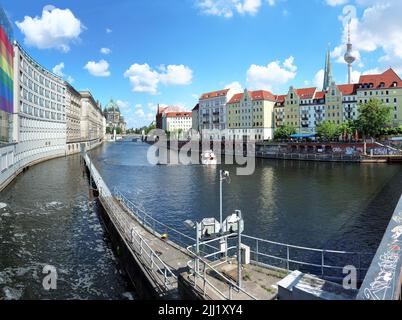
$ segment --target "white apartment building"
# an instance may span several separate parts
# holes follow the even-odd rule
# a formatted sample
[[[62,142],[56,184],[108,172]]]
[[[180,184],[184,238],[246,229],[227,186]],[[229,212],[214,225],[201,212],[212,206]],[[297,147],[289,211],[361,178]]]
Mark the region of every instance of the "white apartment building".
[[[16,41],[14,44],[14,123],[13,140],[17,143],[15,147],[15,153],[12,160],[18,167],[22,167],[40,160],[65,155],[66,141],[66,112],[65,108],[66,88],[64,81],[59,77],[48,71],[28,55]]]
[[[233,95],[231,94],[230,89],[222,90],[203,94],[199,101],[199,127],[202,138],[207,139],[218,140],[222,140],[226,136],[228,127],[227,122],[227,118],[226,105]]]
[[[81,96],[79,92],[73,88],[70,84],[66,83],[66,112],[67,134],[67,154],[76,153],[80,151],[81,133]]]
[[[97,103],[89,91],[80,91],[81,99],[81,141],[87,142],[86,143],[87,148],[91,148],[103,141],[105,134],[105,119],[102,113],[102,109],[98,101]]]
[[[167,132],[177,132],[181,131],[185,133],[192,129],[192,112],[168,112],[163,115],[162,120],[162,129],[166,131]]]

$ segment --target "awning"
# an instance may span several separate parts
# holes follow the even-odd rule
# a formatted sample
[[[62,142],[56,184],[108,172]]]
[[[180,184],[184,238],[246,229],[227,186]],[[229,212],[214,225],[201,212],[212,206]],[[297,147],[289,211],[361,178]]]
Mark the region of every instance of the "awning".
[[[289,137],[293,138],[312,138],[316,136],[316,134],[294,134]]]

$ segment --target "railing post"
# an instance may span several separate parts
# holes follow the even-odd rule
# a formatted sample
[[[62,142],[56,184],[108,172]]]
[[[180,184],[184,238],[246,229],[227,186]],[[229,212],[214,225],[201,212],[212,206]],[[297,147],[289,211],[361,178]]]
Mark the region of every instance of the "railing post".
[[[358,253],[358,282],[361,278],[361,255],[362,254]]]
[[[324,276],[324,272],[325,258],[325,250],[322,250],[321,255],[322,255],[321,260],[321,270],[322,276]]]
[[[290,271],[290,248],[291,247],[287,246],[287,271]]]
[[[258,264],[259,261],[259,242],[257,238],[256,240],[256,260]]]
[[[204,280],[203,295],[205,298],[206,292],[206,268],[204,264]]]

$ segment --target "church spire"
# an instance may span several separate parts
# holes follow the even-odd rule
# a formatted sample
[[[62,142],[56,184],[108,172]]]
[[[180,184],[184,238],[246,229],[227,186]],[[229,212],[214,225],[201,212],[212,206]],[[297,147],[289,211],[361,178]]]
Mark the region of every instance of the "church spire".
[[[333,81],[332,68],[330,53],[330,52],[329,48],[327,51],[326,58],[324,76],[323,89],[324,91],[328,90],[328,89]]]

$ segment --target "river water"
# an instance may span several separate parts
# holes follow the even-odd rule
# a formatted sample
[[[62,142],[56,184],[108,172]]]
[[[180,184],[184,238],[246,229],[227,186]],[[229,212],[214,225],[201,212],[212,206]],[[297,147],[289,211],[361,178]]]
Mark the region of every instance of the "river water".
[[[206,217],[219,217],[219,170],[222,168],[231,172],[231,182],[224,184],[224,199],[223,203],[225,216],[237,209],[242,210],[246,234],[274,241],[309,247],[362,252],[372,252],[376,250],[402,191],[402,167],[398,165],[320,163],[308,162],[276,161],[257,159],[255,173],[250,176],[235,176],[235,166],[210,167],[197,165],[191,166],[154,166],[148,163],[146,155],[149,146],[141,143],[124,142],[105,144],[91,153],[96,165],[110,187],[117,187],[137,204],[160,221],[172,226],[185,233],[194,236],[183,224],[184,220],[198,221]],[[5,190],[0,194],[0,202],[8,206],[0,210],[0,299],[132,299],[134,295],[114,255],[107,235],[102,227],[96,205],[89,197],[87,178],[83,176],[79,155],[39,164],[20,176]],[[58,272],[57,290],[45,291],[42,285],[44,265],[54,265]]]
[[[111,245],[100,223],[95,202],[89,200],[88,181],[83,175],[79,155],[41,163],[20,176],[5,190],[0,195],[0,202],[8,206],[0,210],[0,299],[129,299],[133,297],[129,284],[122,272],[112,250]],[[57,272],[57,290],[46,291],[42,284],[45,275],[42,269],[47,265],[55,267]]]

